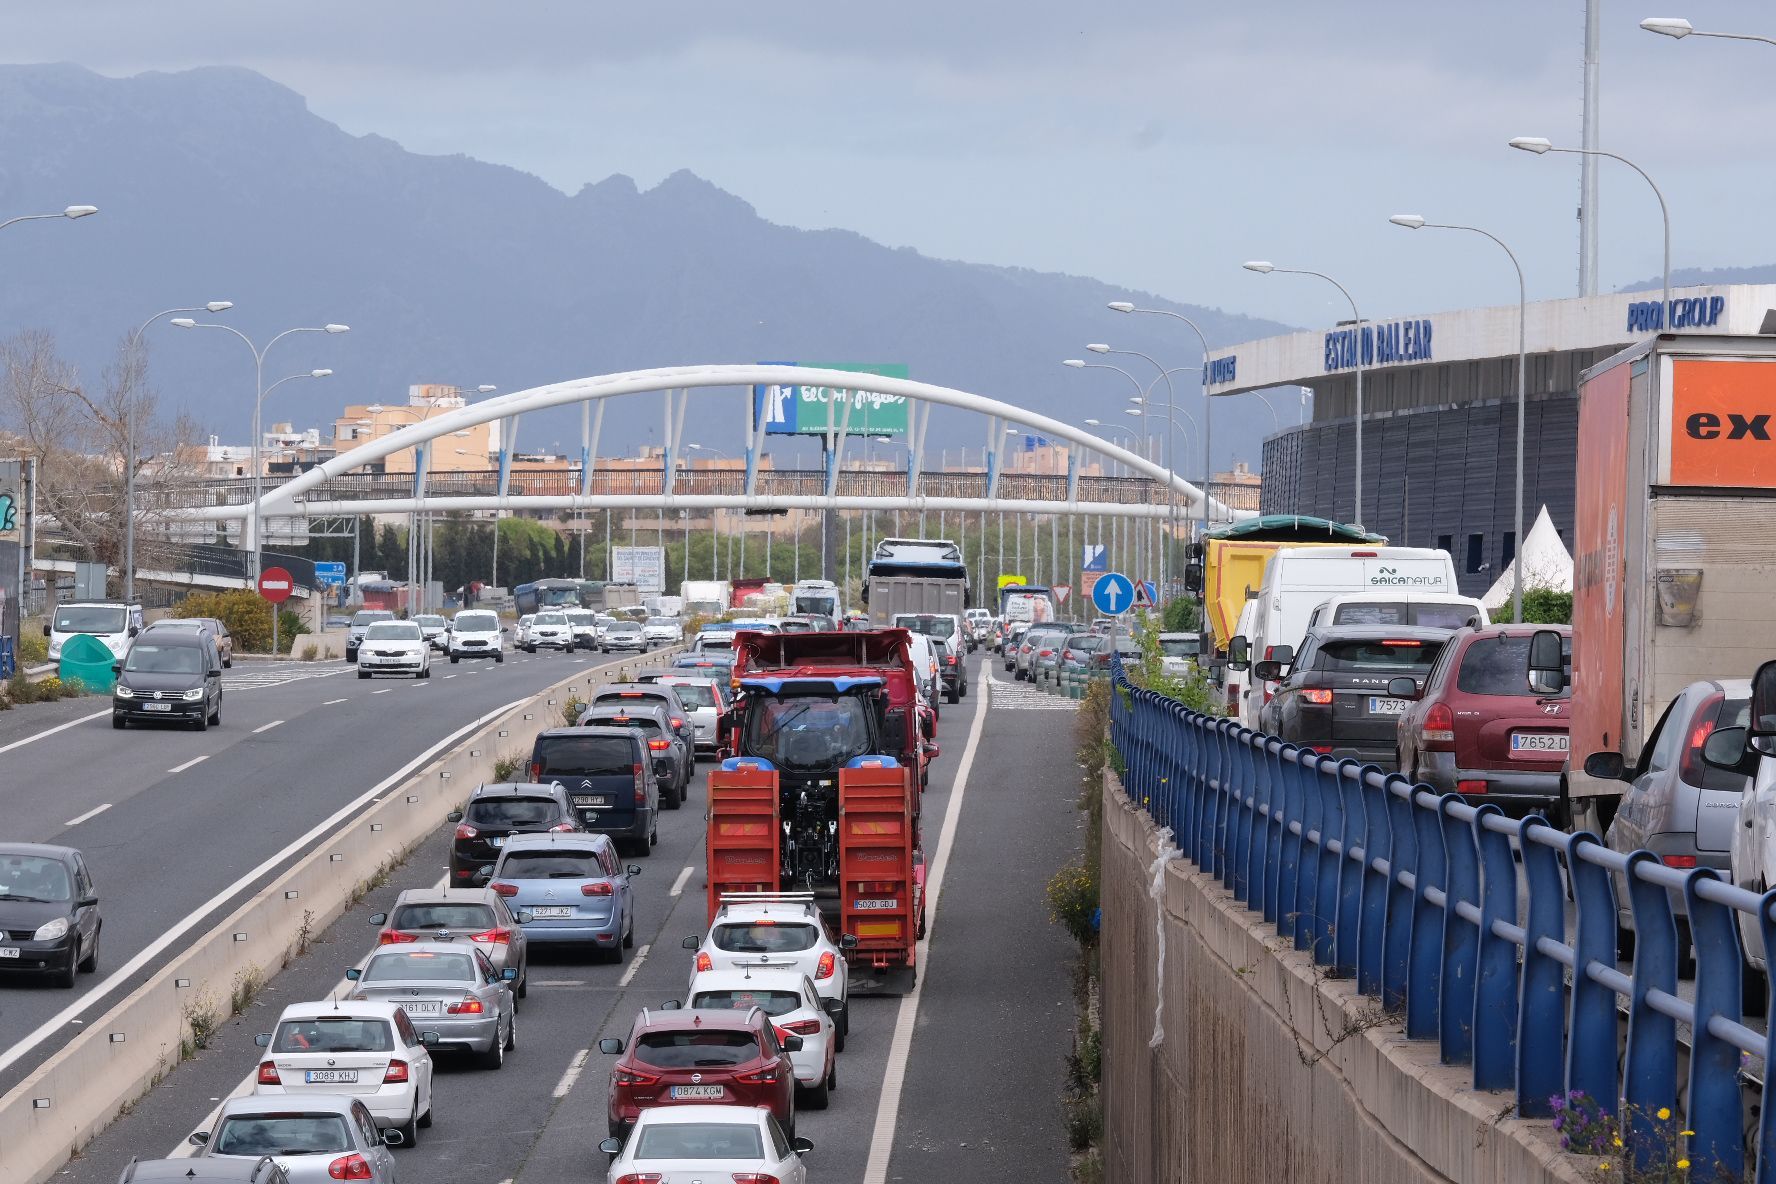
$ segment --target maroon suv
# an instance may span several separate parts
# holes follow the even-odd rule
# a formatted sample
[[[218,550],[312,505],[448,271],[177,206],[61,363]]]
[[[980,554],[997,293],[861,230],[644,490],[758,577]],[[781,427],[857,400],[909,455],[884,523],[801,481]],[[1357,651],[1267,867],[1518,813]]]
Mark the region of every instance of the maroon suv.
[[[793,1138],[795,1077],[789,1053],[801,1049],[802,1037],[793,1035],[780,1039],[769,1017],[759,1007],[746,1010],[642,1010],[627,1041],[609,1038],[599,1041],[600,1051],[621,1056],[611,1072],[608,1099],[609,1132],[613,1137],[626,1138],[642,1109],[678,1104],[762,1106],[770,1110],[787,1134]]]
[[[1541,695],[1529,687],[1527,662],[1531,636],[1551,626],[1527,624],[1458,629],[1444,646],[1417,696],[1407,696],[1403,678],[1389,692],[1415,699],[1400,716],[1397,733],[1399,768],[1407,777],[1442,791],[1456,791],[1478,800],[1491,801],[1512,814],[1551,810],[1559,803],[1561,773],[1568,756],[1569,690],[1556,695]],[[1555,627],[1570,644],[1570,626]]]

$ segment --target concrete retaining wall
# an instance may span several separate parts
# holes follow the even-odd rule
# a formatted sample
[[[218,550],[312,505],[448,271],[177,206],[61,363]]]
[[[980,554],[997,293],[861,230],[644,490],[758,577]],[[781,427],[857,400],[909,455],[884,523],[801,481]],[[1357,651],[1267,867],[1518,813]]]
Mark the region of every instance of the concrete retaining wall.
[[[1161,902],[1149,898],[1150,867],[1160,850],[1155,824],[1128,802],[1112,775],[1104,788],[1102,899],[1104,1165],[1107,1184],[1433,1184],[1536,1184],[1596,1179],[1596,1161],[1563,1154],[1545,1122],[1512,1119],[1513,1094],[1472,1090],[1469,1067],[1440,1065],[1435,1042],[1406,1041],[1401,1025],[1346,981],[1332,980],[1193,865],[1176,859],[1167,866]],[[1150,1051],[1159,988],[1157,922],[1165,927],[1164,1043]]]
[[[528,755],[537,732],[563,723],[560,707],[574,688],[621,679],[623,672],[661,664],[669,650],[590,670],[584,669],[485,723],[348,820],[317,847],[135,990],[89,1021],[82,1032],[0,1100],[0,1184],[41,1184],[181,1059],[181,1044],[190,1040],[194,1021],[220,1022],[229,1016],[237,995],[276,973],[296,952],[304,931],[319,933],[343,912],[360,888],[444,825],[444,817],[476,784],[491,778],[494,759],[516,750]]]

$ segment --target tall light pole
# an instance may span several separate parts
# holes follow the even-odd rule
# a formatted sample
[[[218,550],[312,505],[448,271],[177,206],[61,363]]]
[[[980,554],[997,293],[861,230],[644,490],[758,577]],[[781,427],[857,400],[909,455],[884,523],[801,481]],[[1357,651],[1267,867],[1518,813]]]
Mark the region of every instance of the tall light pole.
[[[97,213],[98,207],[90,205],[70,205],[59,213],[15,216],[0,222],[0,229],[28,221],[60,218],[75,220]]]
[[[124,464],[125,486],[125,528],[123,562],[123,595],[126,605],[134,602],[135,487],[137,412],[137,395],[132,386],[126,389]],[[195,312],[220,313],[234,307],[230,301],[211,301],[202,306],[167,309],[153,315],[131,334],[128,346],[132,360],[147,329],[163,317]],[[78,207],[89,210],[93,207]]]
[[[710,514],[712,571],[711,576],[712,580],[719,579],[719,533],[716,527],[716,511],[712,507]],[[728,459],[728,455],[725,451],[696,443],[685,444],[687,450],[709,453],[724,460]],[[731,545],[730,540],[730,554],[729,575],[732,576]],[[687,545],[687,569],[689,560],[688,543]]]
[[[1129,437],[1131,451],[1135,450],[1138,444],[1139,436],[1134,430],[1094,418],[1088,418],[1083,421],[1086,425],[1099,429],[1103,434],[1120,433]],[[1112,549],[1115,549],[1121,530],[1121,515],[1111,516],[1110,528]],[[1082,362],[1069,362],[1065,364],[1088,368],[1101,368],[1120,369],[1112,366],[1092,366]],[[1120,470],[1120,462],[1112,461],[1112,477]],[[1100,515],[1100,529],[1104,526]],[[1118,560],[1122,558],[1118,551]]]
[[[1517,408],[1516,439],[1513,578],[1513,622],[1522,623],[1523,555],[1525,513],[1524,498],[1524,461],[1526,426],[1526,324],[1527,302],[1524,276],[1519,260],[1509,246],[1496,236],[1480,228],[1466,225],[1429,223],[1421,215],[1393,215],[1389,220],[1392,224],[1414,230],[1424,228],[1457,230],[1478,234],[1492,241],[1507,255],[1517,275],[1519,290],[1519,341],[1517,367]]]
[[[262,476],[260,460],[261,438],[261,411],[267,391],[264,385],[263,372],[264,359],[271,346],[283,338],[298,333],[316,333],[341,334],[349,331],[349,326],[330,322],[321,327],[296,327],[281,332],[269,340],[263,348],[256,346],[250,338],[231,326],[214,323],[201,323],[189,318],[176,318],[169,323],[182,328],[215,329],[227,331],[242,340],[253,354],[256,368],[256,394],[252,422],[251,452],[253,468],[253,501],[250,519],[252,542],[250,579],[256,583],[262,569],[261,507],[262,493]]]
[[[1362,455],[1363,407],[1363,321],[1356,303],[1348,290],[1329,275],[1313,270],[1280,268],[1267,261],[1250,261],[1243,264],[1244,268],[1259,274],[1285,274],[1306,275],[1325,280],[1339,290],[1351,307],[1355,340],[1354,361],[1355,434],[1354,457],[1354,482],[1355,500],[1352,526],[1361,528],[1363,480]]]
[[[1668,327],[1670,307],[1670,266],[1671,240],[1669,211],[1663,193],[1645,170],[1627,158],[1615,153],[1601,150],[1555,147],[1548,139],[1541,137],[1515,137],[1508,142],[1509,146],[1538,155],[1557,153],[1613,159],[1630,167],[1646,181],[1657,199],[1661,213],[1663,230],[1663,254],[1662,297],[1656,331],[1662,331]]]
[[[1677,39],[1691,36],[1748,41],[1776,45],[1776,37],[1752,34],[1711,32],[1694,29],[1688,20],[1681,18],[1647,18],[1640,22],[1640,29]]]
[[[1139,351],[1113,348],[1106,344],[1097,343],[1086,346],[1089,351],[1103,355],[1122,355],[1140,357],[1154,367],[1160,379],[1165,381],[1168,392],[1168,420],[1170,422],[1171,408],[1175,407],[1175,394],[1170,375],[1176,371],[1170,370],[1153,358]],[[1176,526],[1172,519],[1175,514],[1175,498],[1171,479],[1176,473],[1173,457],[1172,434],[1168,431],[1165,444],[1164,463],[1168,471],[1167,487],[1168,527]],[[1165,557],[1162,553],[1157,574],[1161,588],[1167,583]],[[1207,495],[1205,478],[1204,494],[1204,509],[1207,514]]]

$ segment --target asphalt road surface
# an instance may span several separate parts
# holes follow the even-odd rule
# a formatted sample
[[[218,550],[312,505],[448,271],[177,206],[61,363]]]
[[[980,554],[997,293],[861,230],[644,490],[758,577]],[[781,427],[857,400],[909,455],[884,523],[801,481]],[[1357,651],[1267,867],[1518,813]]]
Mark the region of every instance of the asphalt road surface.
[[[971,698],[945,708],[938,733],[943,749],[924,802],[924,843],[937,895],[916,997],[852,998],[850,1034],[828,1111],[798,1114],[798,1132],[817,1146],[807,1161],[812,1179],[830,1181],[1064,1181],[1068,1169],[1058,1105],[1072,1026],[1067,939],[1047,919],[1042,885],[1079,848],[1071,714],[1059,704],[1005,691],[1007,704],[983,712],[985,671],[977,666]],[[705,773],[683,809],[662,818],[659,847],[641,863],[636,948],[617,966],[557,954],[533,955],[530,993],[519,1011],[518,1046],[498,1073],[439,1058],[435,1082],[436,1125],[396,1159],[402,1180],[444,1184],[543,1184],[604,1178],[608,1058],[595,1049],[601,1036],[625,1036],[638,1009],[685,996],[690,956],[678,942],[706,929],[703,871]],[[194,1059],[181,1066],[56,1177],[77,1184],[111,1184],[130,1157],[172,1154],[243,1081],[260,1059],[252,1035],[270,1029],[287,1003],[325,996],[374,939],[367,918],[405,888],[436,884],[443,874],[448,830],[441,818],[439,832],[383,887],[334,925]],[[901,1083],[884,1105],[884,1079]]]

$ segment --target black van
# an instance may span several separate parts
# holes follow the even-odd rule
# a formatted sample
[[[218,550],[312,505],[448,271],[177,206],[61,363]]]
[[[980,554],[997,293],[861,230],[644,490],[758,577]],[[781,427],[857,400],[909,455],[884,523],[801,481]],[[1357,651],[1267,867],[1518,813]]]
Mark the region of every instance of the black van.
[[[626,842],[634,854],[648,856],[657,839],[660,788],[644,737],[638,730],[619,727],[573,727],[547,730],[537,736],[529,766],[530,781],[540,783],[558,782],[566,789],[583,826],[589,832],[608,834],[620,845]]]
[[[112,726],[121,730],[130,722],[178,722],[201,730],[221,722],[222,688],[222,660],[214,638],[206,631],[152,628],[137,635],[125,657],[111,665],[116,678],[113,694]]]

